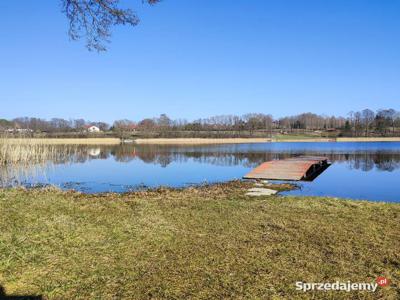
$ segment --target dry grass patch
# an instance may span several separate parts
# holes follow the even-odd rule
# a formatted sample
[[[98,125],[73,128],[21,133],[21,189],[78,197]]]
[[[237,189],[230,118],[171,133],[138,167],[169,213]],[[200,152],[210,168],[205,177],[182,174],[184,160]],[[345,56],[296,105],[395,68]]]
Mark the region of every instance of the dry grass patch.
[[[181,145],[206,144],[229,144],[252,143],[264,143],[272,141],[268,138],[150,138],[146,139],[135,139],[135,144],[162,144]]]
[[[7,143],[13,145],[33,144],[46,145],[116,145],[120,144],[120,138],[4,138],[0,139],[0,143]]]
[[[337,141],[340,142],[400,142],[400,137],[362,137],[346,138],[342,137],[344,138],[337,138]]]
[[[0,282],[8,294],[43,295],[49,299],[187,299],[379,299],[398,299],[400,295],[399,251],[400,205],[392,204],[339,200],[325,198],[272,196],[252,198],[244,195],[250,184],[241,182],[232,183],[180,190],[162,189],[125,194],[110,194],[88,195],[72,192],[63,192],[52,189],[42,190],[9,189],[0,191]],[[332,282],[336,281],[371,282],[381,275],[391,278],[391,287],[377,289],[377,293],[361,292],[325,292],[303,293],[295,290],[294,282]]]

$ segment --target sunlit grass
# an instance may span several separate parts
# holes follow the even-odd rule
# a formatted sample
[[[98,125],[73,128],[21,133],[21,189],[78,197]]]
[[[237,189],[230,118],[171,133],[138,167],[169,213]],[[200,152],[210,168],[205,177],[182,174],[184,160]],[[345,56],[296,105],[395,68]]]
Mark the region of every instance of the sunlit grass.
[[[264,143],[272,141],[268,138],[145,138],[147,139],[141,138],[143,139],[136,139],[134,143],[141,144],[161,144],[169,145],[167,144],[176,145],[192,145],[201,144],[199,145],[206,144],[204,145],[211,144],[230,144],[253,143]]]
[[[51,145],[116,145],[120,144],[120,138],[14,138],[0,137],[0,142],[11,144],[21,145],[26,144]]]
[[[7,294],[24,295],[42,295],[49,299],[308,299],[398,299],[400,276],[399,270],[400,260],[400,205],[310,197],[289,197],[271,196],[252,198],[245,195],[247,183],[234,182],[225,184],[179,190],[163,189],[125,194],[86,195],[73,192],[62,192],[55,189],[36,190],[8,189],[0,191],[0,282]],[[299,292],[295,290],[295,281],[314,282],[374,282],[377,276],[386,276],[392,282],[390,287],[378,288],[377,292]]]

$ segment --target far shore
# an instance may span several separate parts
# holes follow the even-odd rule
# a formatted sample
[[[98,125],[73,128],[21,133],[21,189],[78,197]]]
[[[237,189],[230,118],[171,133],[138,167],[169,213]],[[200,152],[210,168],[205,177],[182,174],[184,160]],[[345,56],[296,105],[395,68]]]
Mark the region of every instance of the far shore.
[[[289,137],[287,138],[283,137],[265,138],[142,138],[125,140],[126,143],[140,144],[169,145],[196,145],[219,144],[237,144],[260,143],[297,142],[400,142],[400,137],[358,137],[322,138],[317,138],[306,136],[301,136],[298,138]],[[117,138],[103,138],[97,137],[99,138],[7,138],[3,139],[12,144],[22,144],[28,142],[32,144],[67,145],[65,144],[86,145],[118,145],[121,143],[121,139]]]
[[[120,144],[120,138],[6,138],[7,143],[14,144],[22,144],[27,142],[28,140],[30,144],[39,144],[60,145],[70,144],[83,145],[116,145]]]
[[[343,137],[341,138],[336,138],[337,142],[400,142],[400,137],[365,137],[347,138]]]
[[[174,145],[187,144],[229,144],[252,143],[264,143],[271,142],[271,138],[151,138],[147,139],[136,139],[133,141],[137,144],[170,144]]]
[[[343,138],[316,138],[304,137],[306,138],[291,139],[293,138],[288,139],[252,138],[161,138],[139,139],[133,140],[137,144],[169,144],[173,145],[198,144],[228,144],[251,143],[256,143],[279,142],[400,142],[400,137],[365,137]]]

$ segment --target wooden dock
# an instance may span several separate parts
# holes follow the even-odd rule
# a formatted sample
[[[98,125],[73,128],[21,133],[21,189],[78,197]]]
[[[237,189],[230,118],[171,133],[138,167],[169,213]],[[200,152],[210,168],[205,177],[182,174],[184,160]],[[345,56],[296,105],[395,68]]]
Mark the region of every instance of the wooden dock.
[[[291,158],[281,160],[274,160],[263,163],[244,176],[245,179],[258,179],[283,180],[298,181],[302,180],[306,181],[310,181],[314,179],[326,169],[330,165],[327,157],[303,156]]]

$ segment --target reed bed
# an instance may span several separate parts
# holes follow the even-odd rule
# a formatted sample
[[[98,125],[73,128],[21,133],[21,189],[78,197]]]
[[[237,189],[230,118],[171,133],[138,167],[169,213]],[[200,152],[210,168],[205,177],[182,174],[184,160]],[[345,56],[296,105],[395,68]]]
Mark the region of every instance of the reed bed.
[[[54,161],[60,154],[60,148],[50,144],[40,143],[38,141],[27,139],[19,139],[17,140],[4,138],[0,140],[0,165],[12,165],[19,164],[28,165],[48,162],[49,161]],[[65,147],[65,151],[70,152],[71,147]]]
[[[9,144],[23,145],[24,144],[54,145],[116,145],[120,144],[120,139],[116,138],[22,138],[14,138],[4,137],[0,139],[1,143],[1,139]]]
[[[78,153],[78,145],[69,144],[65,145],[42,143],[35,139],[11,139],[4,137],[0,139],[0,185],[3,186],[15,185],[28,178],[33,176],[44,175],[47,169],[56,163],[67,162],[73,158]]]

